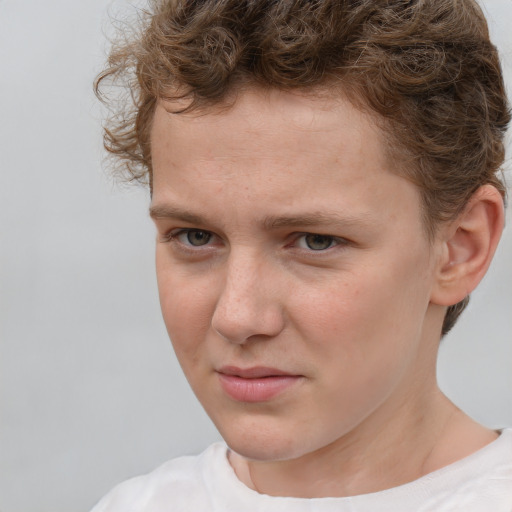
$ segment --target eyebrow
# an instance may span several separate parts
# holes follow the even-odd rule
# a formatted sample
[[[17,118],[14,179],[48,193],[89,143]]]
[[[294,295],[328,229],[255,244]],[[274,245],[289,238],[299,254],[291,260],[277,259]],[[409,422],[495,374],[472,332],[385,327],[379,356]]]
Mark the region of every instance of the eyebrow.
[[[368,214],[352,215],[343,215],[336,212],[315,211],[297,215],[269,216],[265,217],[262,223],[265,230],[274,230],[289,227],[299,227],[324,226],[340,225],[346,227],[358,227],[371,223],[375,223]],[[155,205],[150,207],[149,212],[151,218],[156,219],[172,219],[198,225],[205,225],[209,224],[206,218],[182,208],[169,205]]]
[[[370,223],[371,219],[368,215],[362,214],[357,216],[353,215],[344,215],[334,212],[315,211],[309,213],[287,216],[272,216],[266,217],[263,223],[264,227],[269,230],[287,227],[304,227],[328,225],[340,225],[348,227],[351,226],[355,227]]]
[[[205,224],[206,220],[201,216],[181,208],[171,206],[167,205],[156,205],[154,206],[150,206],[149,210],[149,214],[151,218],[156,219],[162,219],[169,218],[183,221],[188,223],[195,224]]]

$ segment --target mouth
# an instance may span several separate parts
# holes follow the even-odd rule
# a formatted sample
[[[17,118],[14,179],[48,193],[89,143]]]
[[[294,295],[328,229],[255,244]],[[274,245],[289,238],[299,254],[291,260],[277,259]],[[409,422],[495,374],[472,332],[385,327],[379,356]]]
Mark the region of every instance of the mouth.
[[[289,373],[275,368],[261,367],[241,368],[230,366],[226,366],[219,369],[217,373],[222,390],[231,398],[236,401],[249,403],[266,402],[279,395],[302,380],[303,376]]]

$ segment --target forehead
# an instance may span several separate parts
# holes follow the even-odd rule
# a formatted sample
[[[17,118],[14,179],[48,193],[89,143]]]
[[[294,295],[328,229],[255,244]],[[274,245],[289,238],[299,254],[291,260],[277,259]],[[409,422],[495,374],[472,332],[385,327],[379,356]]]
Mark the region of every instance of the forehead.
[[[216,110],[175,114],[176,105],[161,102],[156,109],[152,131],[153,185],[153,205],[171,203],[180,207],[208,208],[239,218],[241,214],[259,213],[274,216],[306,209],[318,212],[326,208],[338,210],[341,214],[366,218],[381,222],[392,214],[388,207],[379,207],[400,199],[403,190],[414,199],[414,208],[419,211],[419,197],[415,187],[393,172],[387,153],[384,135],[373,117],[356,108],[346,98],[269,90],[251,90],[240,94],[231,106]],[[399,215],[399,210],[393,210],[393,215]]]
[[[184,103],[160,101],[157,106],[153,121],[151,138],[152,154],[158,163],[163,154],[167,157],[172,156],[173,160],[192,159],[200,150],[202,155],[226,160],[236,159],[238,173],[245,169],[241,159],[253,157],[256,152],[259,158],[270,159],[274,157],[291,157],[296,160],[299,154],[301,161],[307,161],[309,155],[316,159],[356,159],[364,156],[371,145],[373,158],[381,168],[388,168],[385,136],[377,124],[375,117],[358,110],[345,98],[338,94],[329,97],[321,90],[314,93],[296,92],[252,88],[239,94],[233,102],[189,112],[175,113],[184,107]],[[182,144],[188,149],[195,148],[195,152],[186,151]]]

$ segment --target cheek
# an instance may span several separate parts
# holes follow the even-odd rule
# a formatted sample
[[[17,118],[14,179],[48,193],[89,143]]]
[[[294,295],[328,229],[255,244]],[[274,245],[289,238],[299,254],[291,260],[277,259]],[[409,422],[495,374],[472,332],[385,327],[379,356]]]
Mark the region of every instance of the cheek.
[[[327,290],[316,290],[302,296],[295,294],[295,324],[307,346],[304,351],[314,363],[315,379],[322,390],[315,399],[320,411],[337,411],[335,425],[343,425],[347,431],[386,400],[394,391],[404,375],[414,366],[420,340],[420,328],[424,311],[425,291],[411,293],[394,277],[368,273],[363,280],[362,275],[345,276],[344,282],[332,283]]]
[[[182,365],[186,358],[194,361],[197,357],[197,353],[209,329],[215,301],[204,282],[198,283],[191,277],[168,265],[159,265],[157,257],[157,278],[160,302],[163,317],[170,338],[176,353]]]
[[[354,272],[344,274],[341,278],[332,280],[320,288],[309,287],[307,293],[297,290],[291,295],[295,303],[293,316],[300,330],[314,348],[314,352],[327,360],[335,356],[349,371],[353,368],[363,368],[382,367],[384,371],[388,365],[400,364],[396,359],[396,354],[413,350],[420,339],[421,328],[429,301],[428,279],[420,274],[425,262],[417,258],[409,260],[402,259],[401,264],[385,266],[385,271],[379,271],[380,266],[378,262]]]

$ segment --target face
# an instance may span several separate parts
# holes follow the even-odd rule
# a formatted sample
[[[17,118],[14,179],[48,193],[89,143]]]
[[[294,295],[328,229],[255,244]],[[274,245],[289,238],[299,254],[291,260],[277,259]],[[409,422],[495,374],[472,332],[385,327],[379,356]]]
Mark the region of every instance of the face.
[[[422,225],[420,196],[414,185],[394,173],[385,153],[381,134],[371,119],[342,99],[329,100],[297,93],[245,91],[231,109],[209,113],[172,115],[160,104],[155,115],[152,136],[154,178],[151,211],[157,227],[156,263],[161,306],[170,338],[191,387],[229,445],[244,456],[259,460],[279,460],[299,457],[332,444],[349,435],[379,426],[377,418],[395,414],[424,394],[434,378],[436,345],[440,320],[429,301],[435,278],[435,253]]]

